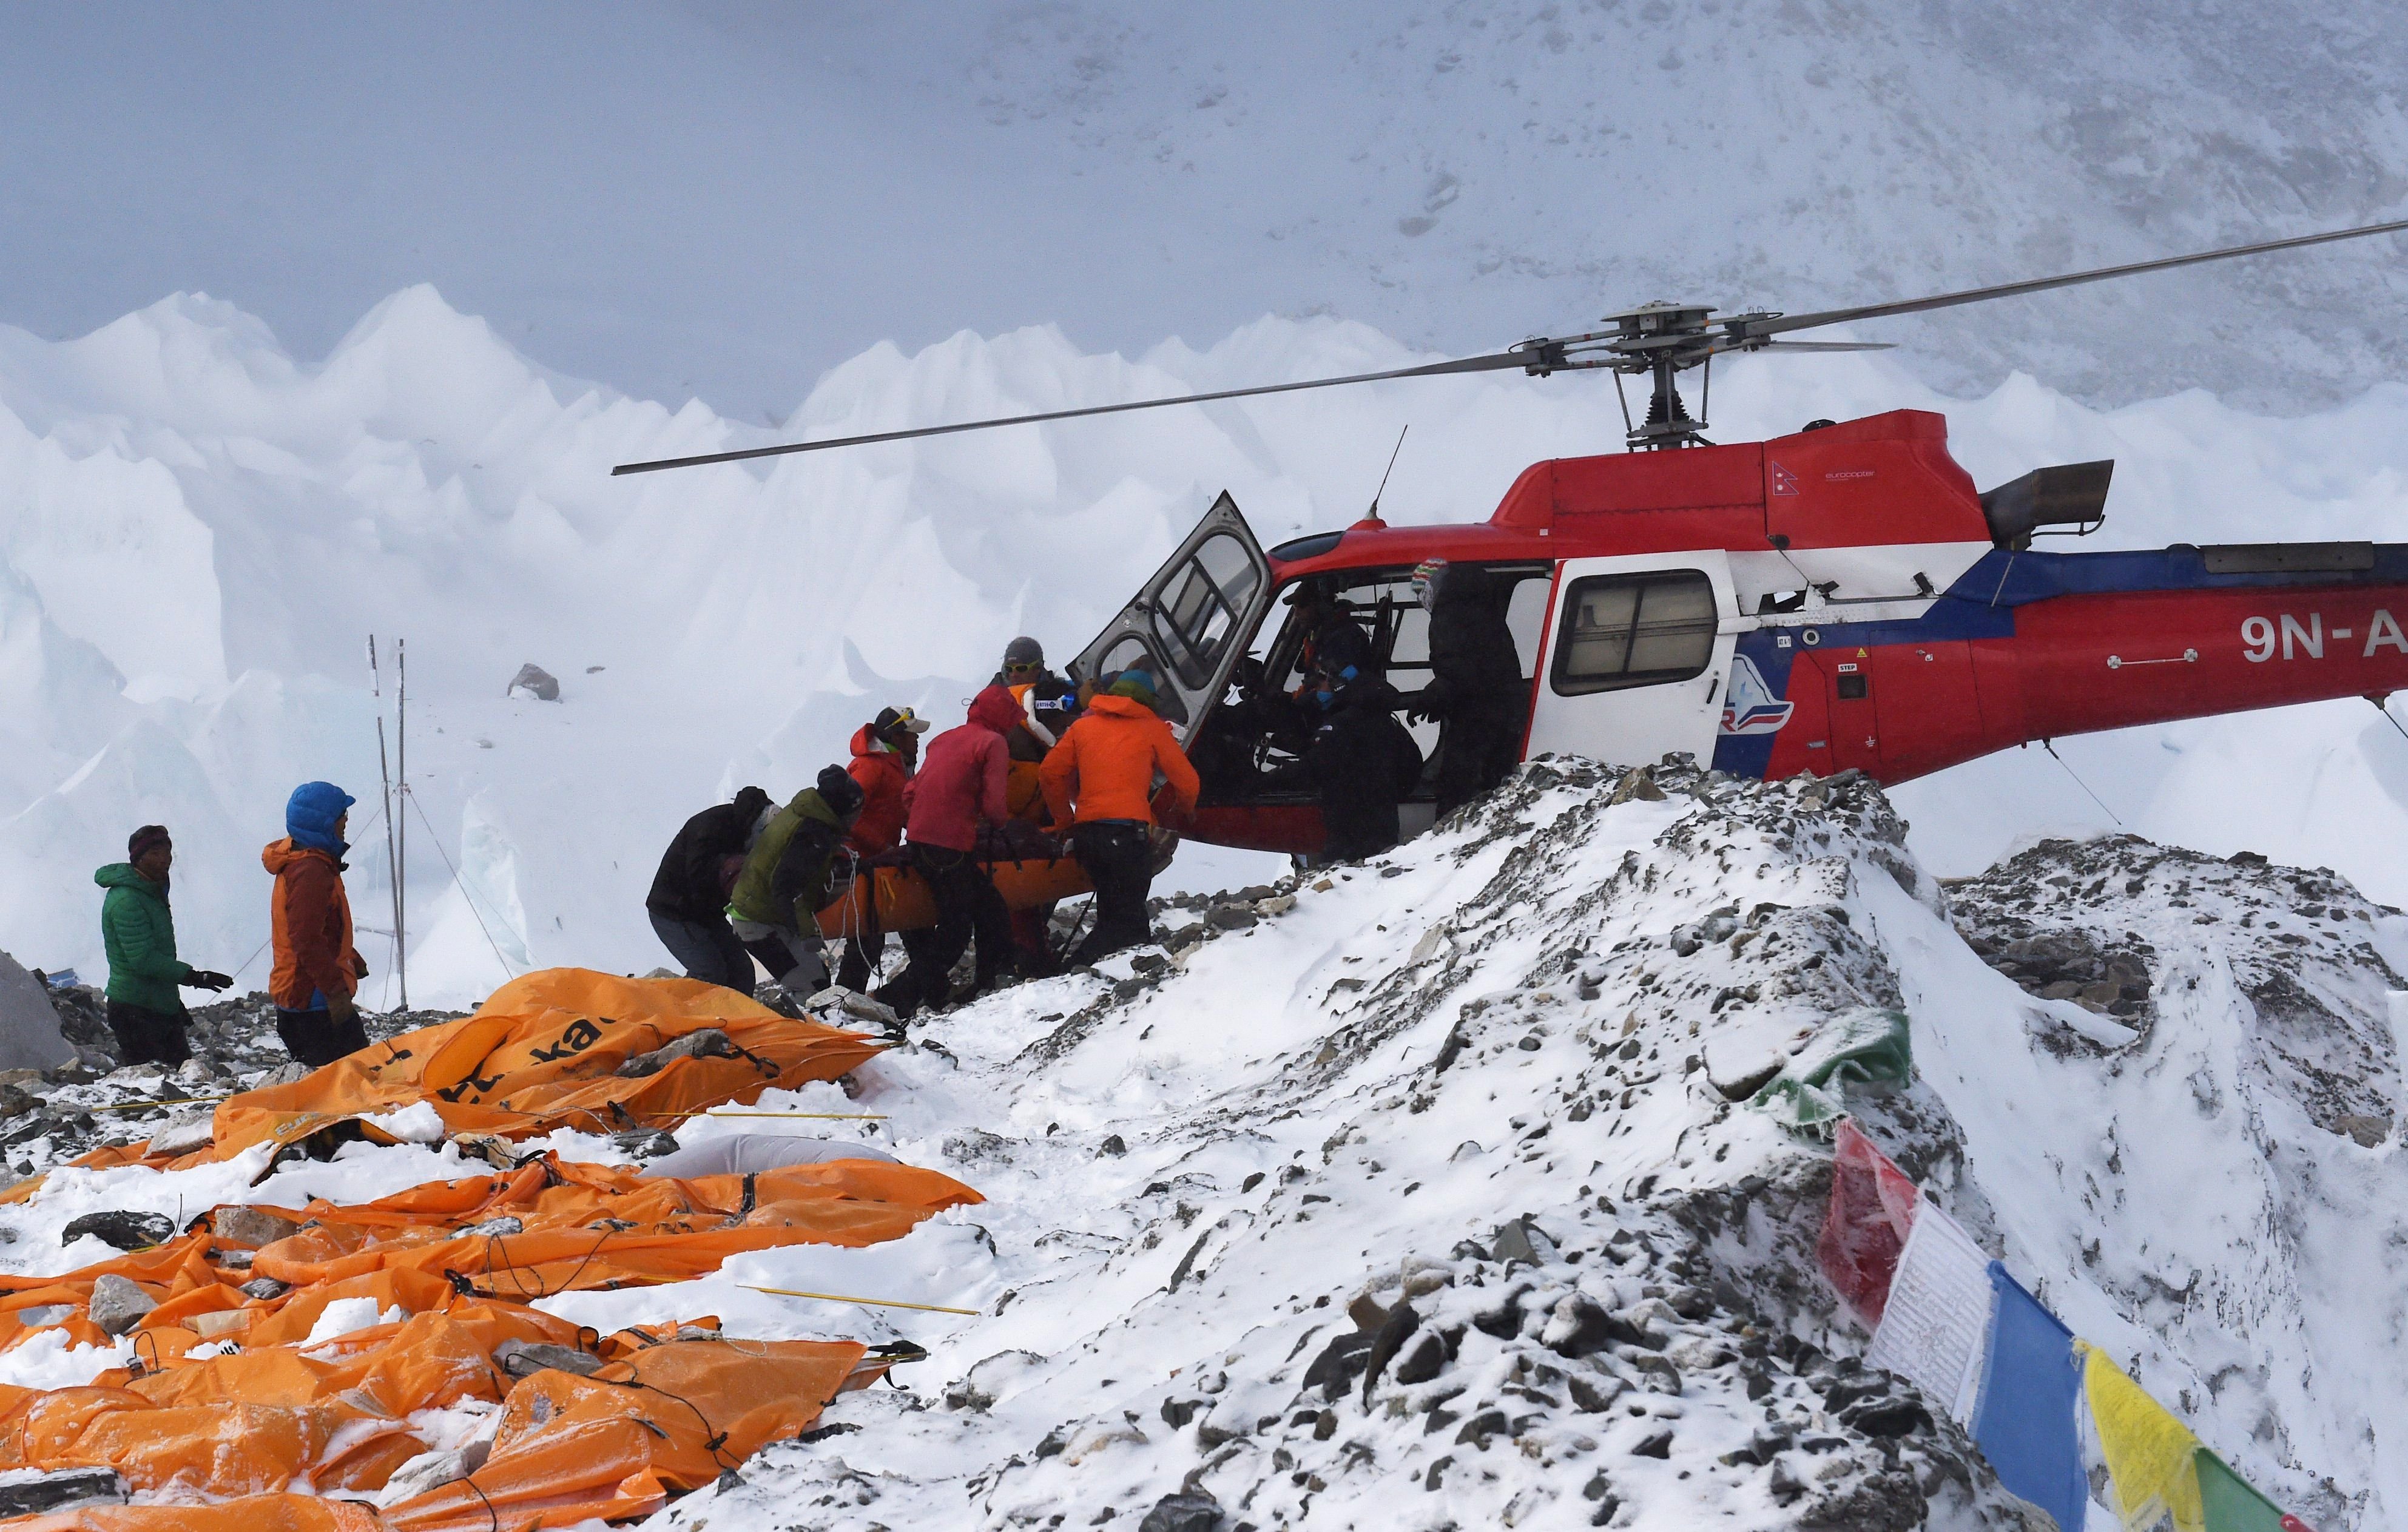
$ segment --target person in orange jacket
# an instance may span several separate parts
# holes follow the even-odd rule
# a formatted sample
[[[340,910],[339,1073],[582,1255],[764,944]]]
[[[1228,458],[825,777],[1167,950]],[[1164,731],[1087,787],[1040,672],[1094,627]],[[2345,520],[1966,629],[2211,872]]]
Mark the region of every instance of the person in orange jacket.
[[[1083,965],[1149,938],[1151,928],[1146,905],[1152,879],[1154,780],[1158,773],[1170,793],[1169,817],[1180,822],[1194,809],[1200,786],[1197,774],[1155,710],[1154,680],[1143,670],[1125,670],[1067,731],[1044,761],[1040,774],[1054,824],[1069,826],[1074,852],[1095,889],[1095,923],[1071,961]]]
[[[341,876],[349,808],[356,801],[332,783],[312,780],[295,789],[287,803],[287,837],[264,847],[261,861],[275,881],[271,896],[274,962],[269,983],[280,1035],[294,1060],[314,1069],[368,1045],[353,997],[368,968],[354,947],[351,914]]]
[[[875,873],[856,860],[896,851],[907,824],[907,790],[918,765],[921,737],[931,725],[908,708],[887,707],[853,737],[848,772],[864,792],[864,806],[848,837],[847,847],[853,854],[853,877],[860,895],[856,907],[857,930],[845,939],[835,983],[844,988],[867,994],[871,975],[882,957],[885,935],[880,925],[875,895]]]

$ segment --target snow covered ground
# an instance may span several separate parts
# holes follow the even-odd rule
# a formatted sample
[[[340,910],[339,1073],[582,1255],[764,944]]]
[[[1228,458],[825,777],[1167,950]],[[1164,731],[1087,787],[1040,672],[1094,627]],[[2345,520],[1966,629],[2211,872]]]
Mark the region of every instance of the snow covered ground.
[[[148,820],[177,834],[177,910],[186,955],[255,984],[265,976],[265,878],[255,862],[294,782],[323,776],[358,794],[352,889],[380,986],[391,972],[382,824],[372,824],[379,758],[363,640],[398,638],[408,640],[411,1001],[464,1005],[526,966],[569,963],[640,971],[662,960],[639,907],[660,847],[686,815],[749,781],[791,793],[882,703],[909,702],[948,723],[1016,631],[1073,651],[1225,487],[1268,542],[1359,516],[1398,425],[1412,425],[1383,508],[1394,523],[1483,519],[1527,462],[1611,448],[1620,418],[1599,378],[1472,379],[1388,385],[617,480],[611,464],[728,446],[1389,365],[1416,354],[1358,323],[1264,319],[1199,351],[1171,341],[1138,358],[1082,354],[1052,329],[956,337],[910,356],[881,345],[831,372],[777,431],[625,397],[551,373],[422,286],[383,302],[322,363],[294,361],[260,322],[218,301],[178,296],[67,343],[0,330],[0,941],[31,966],[101,969],[92,872]],[[2408,482],[2408,389],[2384,384],[2329,414],[2271,422],[2193,393],[2101,414],[2021,377],[1975,401],[1942,398],[1885,357],[1762,358],[1725,367],[1713,399],[1717,434],[1735,440],[1902,405],[1947,410],[1956,453],[1985,486],[2043,464],[2111,456],[2119,464],[2104,544],[2399,536]],[[2059,743],[2064,758],[2125,825],[2161,841],[2338,869],[2376,897],[2408,903],[2408,742],[2361,703],[2337,704]],[[1918,852],[1942,874],[1973,873],[2028,836],[2114,826],[2064,769],[2034,749],[1971,765],[1900,790]],[[1173,878],[1200,888],[1260,881],[1266,860],[1189,849]],[[502,695],[526,660],[562,678],[557,705]]]
[[[2408,965],[2408,923],[2325,875],[2111,839],[2041,845],[1990,877],[1943,888],[1913,856],[1885,798],[1862,781],[1764,785],[1659,769],[1663,798],[1609,803],[1612,771],[1544,763],[1469,816],[1390,855],[1258,898],[1166,912],[1164,948],[1004,993],[930,1023],[856,1076],[857,1098],[822,1084],[770,1103],[887,1113],[868,1141],[968,1180],[988,1197],[884,1248],[760,1252],[689,1284],[551,1299],[548,1307],[598,1327],[716,1312],[732,1334],[915,1339],[934,1353],[896,1389],[843,1396],[814,1442],[780,1445],[649,1524],[661,1529],[1128,1525],[1169,1494],[1210,1494],[1236,1525],[1758,1527],[2029,1527],[1943,1413],[1855,1364],[1865,1344],[1813,1271],[1828,1157],[1742,1100],[1770,1070],[1877,1009],[1904,1009],[1919,1070],[1911,1086],[1850,1099],[1867,1131],[2074,1328],[2113,1353],[2250,1478],[2326,1532],[2386,1527],[2408,1497],[2389,1359],[2408,1290],[2386,1253],[2405,1237],[2393,995]],[[378,1192],[455,1165],[452,1150],[352,1148],[245,1193],[224,1169],[63,1178],[0,1219],[22,1270],[75,1265],[54,1232],[73,1210]],[[14,1352],[10,1376],[63,1383],[108,1355]],[[768,1296],[756,1285],[979,1310],[975,1317]],[[760,1124],[695,1122],[689,1143]],[[561,1134],[550,1147],[595,1154],[606,1142]]]

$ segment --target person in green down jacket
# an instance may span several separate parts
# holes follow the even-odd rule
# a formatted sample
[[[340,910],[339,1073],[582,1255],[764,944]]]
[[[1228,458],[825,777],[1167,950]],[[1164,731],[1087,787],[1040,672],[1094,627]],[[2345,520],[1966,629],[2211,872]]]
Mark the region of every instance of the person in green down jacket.
[[[120,1045],[121,1064],[179,1065],[190,1057],[186,1033],[189,1018],[178,991],[179,986],[222,992],[234,982],[227,975],[194,968],[179,958],[167,891],[174,847],[165,827],[146,824],[129,838],[127,861],[97,869],[93,881],[107,891],[101,915],[108,968],[107,1020]]]
[[[771,819],[754,844],[734,883],[727,912],[734,934],[776,981],[795,995],[808,995],[828,985],[829,975],[816,916],[829,897],[834,860],[863,807],[865,793],[843,767],[829,766],[818,774],[815,787],[803,789]]]

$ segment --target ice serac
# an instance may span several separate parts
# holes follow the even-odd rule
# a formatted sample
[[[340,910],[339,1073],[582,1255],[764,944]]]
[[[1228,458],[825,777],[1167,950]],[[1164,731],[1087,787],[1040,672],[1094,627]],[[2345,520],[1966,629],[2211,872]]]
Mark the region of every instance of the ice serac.
[[[1168,340],[1136,357],[1083,352],[1055,327],[954,336],[913,353],[878,345],[827,374],[779,428],[629,398],[557,376],[424,286],[380,303],[323,362],[294,360],[261,323],[221,300],[179,294],[71,342],[0,331],[0,923],[29,964],[102,969],[91,875],[140,823],[166,823],[178,837],[177,914],[188,958],[259,983],[268,915],[256,859],[296,781],[334,780],[357,795],[351,892],[364,925],[391,928],[373,716],[361,639],[380,635],[389,723],[396,638],[408,638],[413,704],[408,929],[435,935],[456,904],[457,830],[473,797],[509,831],[525,941],[535,958],[640,969],[662,958],[641,908],[657,856],[684,817],[750,781],[784,795],[832,761],[878,706],[909,705],[947,723],[1015,633],[1040,635],[1057,657],[1090,636],[1224,488],[1268,544],[1355,520],[1401,419],[1413,427],[1383,508],[1395,523],[1482,521],[1529,464],[1597,451],[1618,439],[1597,379],[1456,378],[1121,416],[619,480],[609,466],[635,459],[1401,365],[1430,358],[1360,322],[1263,318],[1202,347]],[[1978,400],[1942,399],[1883,356],[1734,367],[1713,394],[1717,433],[1735,442],[1899,408],[1946,410],[1952,451],[1979,483],[1998,484],[2047,462],[2118,461],[2107,533],[2124,544],[2390,536],[2408,466],[2408,392],[2388,384],[2326,416],[2259,422],[2197,394],[2100,414],[2022,378]],[[2331,866],[2378,898],[2408,898],[2408,741],[2358,701],[2057,742],[2115,811],[2160,841]],[[2052,759],[2031,751],[1974,763],[1901,790],[1918,853],[1936,873],[1974,873],[2027,836],[2109,823]],[[487,939],[466,920],[413,978],[413,1000],[471,1004],[501,975]],[[569,706],[510,703],[494,684],[532,655],[565,679]],[[369,932],[374,1003],[395,1003],[389,939]],[[1211,862],[1189,847],[1171,877],[1216,881]]]
[[[2404,1236],[2397,1153],[2358,1120],[2397,1080],[2388,1010],[2401,920],[2329,874],[2211,860],[2131,840],[2050,843],[1978,881],[1944,886],[1920,867],[1885,795],[1856,777],[1762,785],[1659,764],[1663,799],[1611,802],[1618,768],[1545,760],[1464,817],[1380,860],[1160,911],[1167,954],[1018,989],[929,1024],[858,1076],[900,1148],[974,1167],[1004,1300],[937,1346],[938,1410],[865,1395],[840,1459],[767,1456],[716,1496],[739,1525],[875,1489],[885,1525],[938,1527],[963,1515],[1007,1525],[1068,1503],[1138,1515],[1171,1495],[1208,1493],[1235,1521],[1434,1525],[2039,1528],[2041,1519],[2002,1492],[1942,1400],[1861,1362],[1868,1344],[1816,1268],[1831,1152],[1785,1127],[1765,1071],[1801,1075],[1883,1010],[1904,1014],[1915,1067],[1905,1082],[1823,1086],[1968,1234],[2267,1493],[2316,1526],[2372,1532],[2406,1496],[2390,1459],[2404,1421],[2380,1372],[2408,1287],[2379,1253]],[[617,1296],[596,1295],[580,1323],[624,1323]],[[1711,1061],[1735,1040],[1750,1061],[1727,1074]]]

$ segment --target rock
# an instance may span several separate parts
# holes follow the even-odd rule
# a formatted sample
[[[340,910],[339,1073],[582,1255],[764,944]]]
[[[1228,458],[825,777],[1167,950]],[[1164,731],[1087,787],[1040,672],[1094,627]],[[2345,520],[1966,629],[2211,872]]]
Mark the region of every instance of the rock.
[[[63,1027],[63,1011],[54,1007],[52,992],[10,955],[0,952],[0,1068],[46,1068],[60,1063],[74,1048]]]
[[[1673,1431],[1667,1429],[1652,1433],[1630,1450],[1632,1455],[1668,1460],[1674,1439]]]
[[[1607,799],[1609,807],[1634,801],[1664,802],[1668,795],[1656,783],[1651,768],[1641,766],[1633,768],[1623,777]]]
[[[1150,1509],[1139,1525],[1138,1532],[1213,1532],[1222,1520],[1221,1506],[1211,1495],[1200,1490],[1178,1492],[1165,1496]]]
[[[1264,917],[1276,916],[1293,909],[1297,901],[1293,894],[1282,894],[1258,901],[1254,907],[1256,913]]]
[[[259,1277],[239,1285],[237,1290],[252,1299],[263,1301],[270,1301],[289,1291],[289,1285],[276,1279],[265,1277]]]
[[[93,1236],[122,1252],[133,1252],[159,1245],[175,1235],[175,1222],[165,1214],[110,1210],[82,1215],[66,1223],[61,1237],[63,1246],[86,1236]]]
[[[673,1134],[660,1129],[640,1127],[611,1134],[611,1141],[620,1151],[638,1159],[652,1159],[677,1152],[681,1146]]]
[[[2378,1147],[2389,1137],[2393,1124],[2389,1119],[2367,1115],[2344,1113],[2337,1118],[2337,1124],[2344,1133],[2361,1147],[2371,1149]]]
[[[1628,1364],[1641,1377],[1642,1386],[1650,1392],[1678,1396],[1684,1392],[1684,1382],[1679,1369],[1670,1362],[1660,1356],[1649,1353],[1642,1353],[1629,1360]]]
[[[1423,1331],[1403,1352],[1396,1365],[1394,1376],[1399,1384],[1415,1384],[1435,1379],[1446,1364],[1445,1345],[1441,1337],[1434,1331]]]
[[[1622,1379],[1612,1375],[1574,1370],[1567,1379],[1568,1391],[1574,1408],[1584,1413],[1600,1413],[1608,1410],[1629,1387]]]
[[[1612,1338],[1613,1321],[1605,1310],[1587,1295],[1575,1292],[1558,1301],[1541,1337],[1541,1343],[1562,1356],[1576,1357],[1586,1355],[1604,1348]]]
[[[498,1367],[511,1378],[524,1378],[544,1370],[558,1369],[579,1376],[590,1376],[607,1365],[601,1357],[575,1348],[542,1342],[530,1342],[513,1339],[505,1342],[493,1353],[493,1359]]]
[[[513,1215],[502,1215],[459,1230],[461,1236],[476,1238],[493,1238],[522,1233],[524,1227],[523,1221]]]
[[[490,1439],[472,1442],[459,1449],[424,1453],[405,1462],[375,1495],[379,1507],[394,1505],[472,1474],[484,1466],[493,1447]]]
[[[214,1139],[213,1115],[204,1112],[170,1123],[151,1135],[149,1147],[152,1154],[179,1155],[193,1153],[211,1145]]]
[[[1123,1421],[1094,1423],[1068,1438],[1063,1454],[1066,1465],[1077,1466],[1086,1459],[1119,1444],[1144,1445],[1149,1439],[1139,1426]]]
[[[211,1215],[215,1242],[256,1250],[298,1233],[299,1224],[277,1214],[258,1208],[237,1206],[220,1208]]]
[[[1031,1372],[1044,1364],[1044,1357],[1025,1350],[1009,1350],[984,1358],[971,1367],[961,1382],[946,1393],[943,1403],[949,1408],[985,1411],[1000,1399],[1010,1396]]]
[[[1376,1337],[1362,1331],[1349,1331],[1337,1336],[1327,1342],[1308,1367],[1302,1382],[1303,1388],[1320,1387],[1326,1399],[1334,1400],[1350,1386],[1354,1378],[1366,1367]]]
[[[638,1079],[650,1077],[678,1060],[693,1057],[738,1057],[735,1046],[724,1031],[714,1027],[705,1027],[684,1035],[659,1049],[629,1058],[616,1069],[617,1078]]]
[[[1556,1243],[1526,1216],[1499,1226],[1489,1244],[1494,1258],[1500,1261],[1520,1261],[1533,1265],[1541,1265],[1555,1258]]]
[[[102,1275],[95,1281],[87,1309],[90,1321],[110,1337],[123,1335],[157,1306],[157,1302],[134,1282],[122,1276],[111,1273]]]
[[[1375,1336],[1368,1356],[1361,1395],[1367,1406],[1374,1388],[1398,1352],[1419,1328],[1420,1315],[1408,1304],[1400,1302],[1390,1313]]]
[[[812,1012],[838,1011],[844,1019],[865,1024],[884,1032],[893,1033],[901,1031],[904,1024],[893,1008],[867,995],[832,985],[810,995],[803,1003],[803,1009]]]
[[[506,689],[506,696],[517,696],[523,694],[530,699],[554,703],[560,699],[559,682],[553,676],[530,662],[522,666]]]
[[[1125,1156],[1127,1152],[1125,1141],[1121,1135],[1115,1134],[1107,1137],[1097,1148],[1097,1157],[1114,1157]]]
[[[1921,1404],[1911,1398],[1886,1398],[1866,1401],[1842,1413],[1841,1420],[1870,1438],[1892,1438],[1902,1437],[1919,1431],[1930,1431],[1933,1424],[1928,1413]]]
[[[74,1305],[62,1303],[26,1308],[16,1311],[20,1323],[26,1328],[37,1328],[58,1324],[74,1313]]]
[[[125,1486],[113,1468],[96,1467],[65,1468],[27,1477],[12,1477],[0,1486],[0,1516],[15,1517],[82,1503],[125,1504],[127,1497]]]
[[[1257,923],[1259,918],[1252,907],[1241,905],[1218,905],[1206,913],[1205,923],[1216,930],[1232,931],[1247,929]]]

